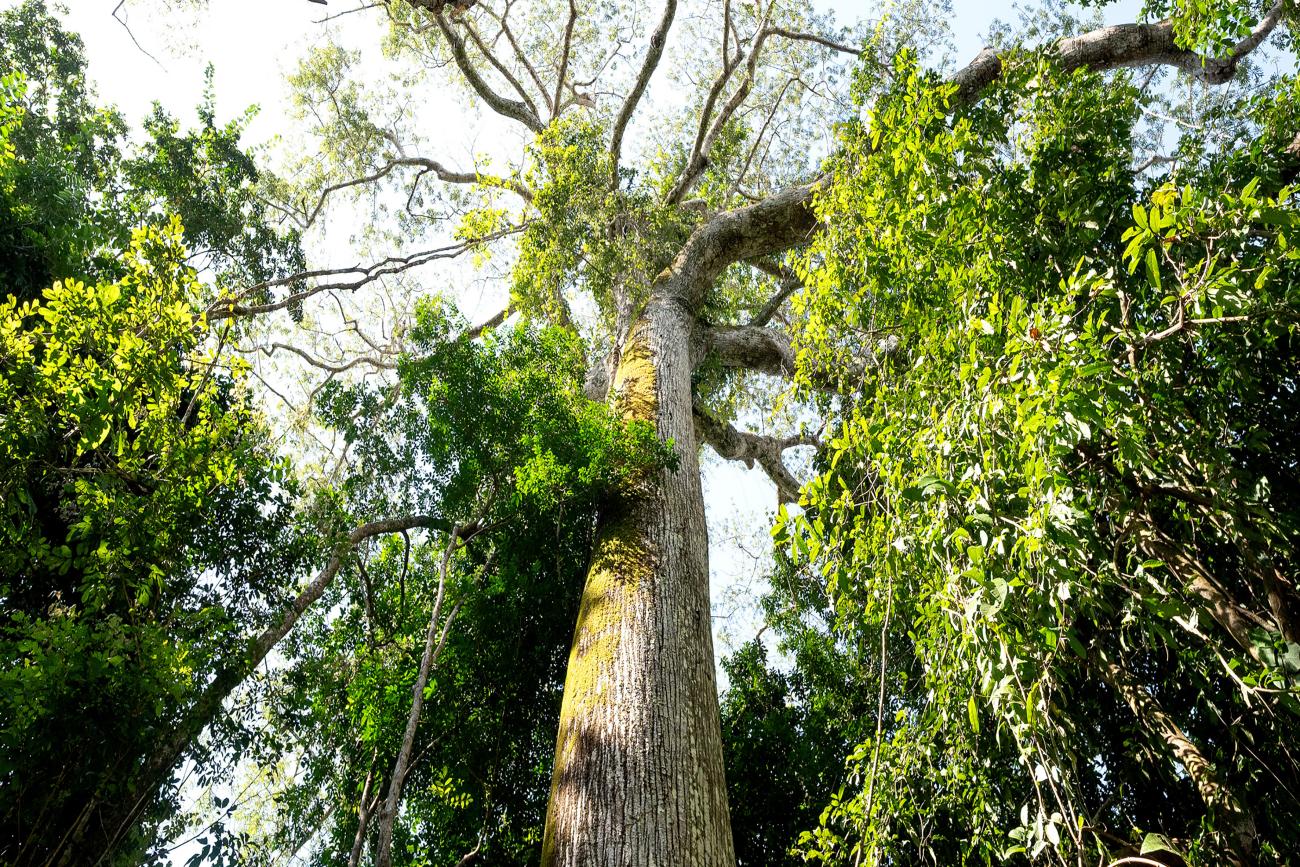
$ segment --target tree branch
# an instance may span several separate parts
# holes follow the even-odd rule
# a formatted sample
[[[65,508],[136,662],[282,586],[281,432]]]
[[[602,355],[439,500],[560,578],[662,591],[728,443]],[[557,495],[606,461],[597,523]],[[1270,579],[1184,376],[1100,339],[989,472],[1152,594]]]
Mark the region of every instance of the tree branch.
[[[703,336],[709,351],[726,367],[744,369],[775,376],[792,376],[795,369],[795,356],[787,336],[776,329],[758,326],[708,326],[703,331]]]
[[[616,119],[610,145],[611,167],[611,189],[617,189],[619,184],[618,169],[624,135],[627,127],[635,111],[662,56],[666,43],[667,36],[674,19],[678,0],[666,0],[664,12],[659,24],[650,39],[648,50],[640,71],[632,89],[624,102]]]
[[[303,350],[289,344],[273,342],[260,348],[261,352],[268,357],[274,354],[275,350],[284,350],[295,354],[314,367],[334,374],[341,373],[363,364],[380,369],[396,369],[397,364],[368,356],[360,356],[345,362],[333,363],[318,358]]]
[[[1057,63],[1067,71],[1083,67],[1096,71],[1154,64],[1172,66],[1207,84],[1216,85],[1225,83],[1232,78],[1241,59],[1260,45],[1272,32],[1280,22],[1287,0],[1279,0],[1246,38],[1237,43],[1227,55],[1221,58],[1208,58],[1176,45],[1172,21],[1146,24],[1134,23],[1109,26],[1059,41],[1055,48]],[[971,63],[951,78],[958,88],[953,98],[954,107],[972,104],[983,89],[994,81],[1002,73],[1002,58],[995,50],[985,48]]]
[[[697,438],[709,444],[723,459],[739,461],[752,469],[756,460],[777,487],[778,503],[797,502],[801,484],[783,463],[783,451],[800,446],[821,446],[818,437],[801,434],[780,439],[737,430],[734,426],[713,417],[696,402],[693,407]]]
[[[449,522],[435,516],[421,514],[386,518],[360,525],[336,542],[325,565],[312,581],[298,594],[278,620],[249,641],[246,651],[221,668],[173,730],[171,736],[158,744],[142,765],[131,790],[134,799],[129,805],[124,803],[119,813],[108,818],[107,825],[115,827],[115,839],[130,828],[139,812],[151,802],[171,771],[193,742],[215,718],[227,696],[261,664],[270,652],[291,630],[307,609],[323,595],[354,548],[371,537],[418,528],[450,530]]]
[[[209,322],[228,318],[258,315],[287,308],[323,292],[336,290],[354,291],[382,277],[397,274],[442,259],[454,258],[485,242],[498,239],[521,231],[525,226],[517,226],[456,244],[419,252],[403,257],[389,257],[376,263],[335,269],[317,269],[302,272],[253,285],[232,296],[216,300],[206,308],[205,313]],[[342,277],[352,274],[360,275],[355,279],[324,282],[296,291],[277,301],[258,304],[241,304],[242,300],[268,289],[331,277]]]
[[[562,98],[565,84],[568,74],[568,68],[570,59],[573,30],[578,14],[575,0],[569,0],[569,16],[565,28],[561,57],[552,105],[552,119],[558,117],[564,106]]]
[[[524,89],[521,83],[496,57],[484,42],[470,21],[466,20],[462,22],[474,43],[484,57],[502,76],[513,88],[530,111],[536,116],[540,116],[536,105]]]
[[[465,42],[449,23],[444,12],[447,4],[434,0],[412,0],[412,4],[428,11],[447,40],[452,52],[453,60],[471,88],[498,114],[517,121],[534,133],[541,133],[545,126],[534,112],[523,102],[509,99],[499,94],[491,87],[474,66],[467,52]]]
[[[722,270],[734,262],[771,255],[805,242],[817,226],[811,208],[815,191],[824,178],[781,191],[753,205],[720,214],[697,228],[669,270],[669,276],[682,278],[678,295],[694,309]],[[1238,43],[1227,58],[1205,60],[1199,55],[1176,47],[1171,24],[1129,24],[1106,27],[1057,42],[1058,62],[1067,70],[1084,67],[1096,70],[1153,64],[1172,65],[1211,85],[1229,81],[1241,59],[1257,47],[1276,28],[1287,2],[1280,0],[1260,22],[1250,36]],[[950,103],[950,111],[974,103],[984,89],[1002,74],[1002,60],[995,50],[986,49],[950,80],[958,87]],[[686,182],[696,161],[695,156],[670,196],[680,198],[690,186]],[[696,147],[695,153],[707,153],[707,147]]]
[[[791,270],[783,265],[760,261],[753,264],[756,268],[777,278],[778,282],[778,289],[751,318],[749,324],[753,326],[765,326],[770,322],[785,301],[793,292],[802,287],[802,283],[797,275]]]
[[[513,32],[509,27],[507,21],[510,6],[508,2],[500,17],[497,18],[502,32],[506,37],[517,59],[526,70],[542,98],[548,111],[554,111],[549,92],[543,83],[535,68],[516,40]],[[484,10],[491,16],[496,17],[490,7],[484,6]]]
[[[378,846],[375,858],[376,867],[390,867],[392,860],[391,849],[394,823],[405,780],[410,769],[412,752],[424,701],[424,694],[432,669],[436,664],[463,600],[457,601],[439,628],[439,622],[446,595],[448,573],[452,555],[464,539],[465,544],[479,530],[475,522],[468,525],[456,525],[452,530],[441,560],[436,595],[427,630],[424,649],[413,690],[413,699],[400,749],[390,779],[388,792],[379,817],[380,824]]]
[[[472,340],[476,339],[482,335],[485,331],[499,327],[512,312],[510,305],[508,305],[488,319],[481,323],[468,329],[463,336],[465,339]]]
[[[508,190],[517,194],[527,203],[531,203],[534,194],[526,185],[514,178],[504,178],[472,172],[461,172],[448,169],[438,162],[427,158],[417,157],[399,157],[392,160],[370,174],[328,186],[321,192],[313,209],[302,223],[304,229],[313,225],[318,218],[328,198],[335,192],[383,179],[399,167],[418,167],[422,169],[421,175],[431,172],[444,182],[460,184],[477,184]]]

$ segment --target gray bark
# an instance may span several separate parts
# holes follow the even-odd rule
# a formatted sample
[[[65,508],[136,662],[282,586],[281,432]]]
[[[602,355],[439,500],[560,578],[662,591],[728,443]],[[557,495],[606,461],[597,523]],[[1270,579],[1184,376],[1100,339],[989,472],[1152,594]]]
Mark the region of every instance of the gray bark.
[[[675,441],[681,466],[655,473],[604,516],[583,597],[568,666],[542,856],[542,867],[665,865],[732,867],[735,863],[724,778],[710,617],[706,530],[691,403],[693,314],[660,285],[628,337],[611,390],[611,399],[626,417],[653,421],[661,438]]]

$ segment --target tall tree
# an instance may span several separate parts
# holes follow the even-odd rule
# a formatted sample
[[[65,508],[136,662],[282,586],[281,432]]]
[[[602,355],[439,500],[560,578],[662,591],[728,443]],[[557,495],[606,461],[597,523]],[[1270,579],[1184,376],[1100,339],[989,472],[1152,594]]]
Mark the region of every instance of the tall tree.
[[[469,96],[518,131],[521,151],[506,168],[453,169],[423,152],[418,129],[402,112],[366,114],[365,86],[352,77],[349,54],[335,48],[320,53],[297,78],[302,100],[320,116],[319,137],[335,174],[326,195],[304,197],[297,211],[312,224],[329,196],[375,184],[401,190],[413,225],[430,212],[460,216],[460,236],[479,246],[505,235],[511,248],[510,303],[494,323],[513,313],[584,331],[591,347],[588,391],[627,419],[648,423],[679,455],[678,465],[652,475],[601,517],[569,658],[542,853],[543,864],[734,863],[709,624],[707,545],[697,452],[707,442],[726,458],[758,463],[772,475],[782,499],[795,498],[798,484],[781,459],[786,450],[816,441],[807,435],[767,436],[736,430],[727,414],[736,373],[790,374],[798,362],[786,331],[771,324],[800,282],[779,257],[815,238],[826,226],[813,206],[818,196],[840,195],[809,156],[828,115],[850,116],[854,110],[837,78],[850,60],[883,91],[893,76],[913,74],[892,65],[898,45],[922,37],[935,22],[918,3],[870,38],[834,33],[802,7],[774,2],[734,7],[729,1],[682,10],[671,0],[640,25],[648,9],[544,2],[529,6],[391,0],[376,6],[390,21],[389,47],[449,72]],[[1061,73],[1167,66],[1203,85],[1225,85],[1284,18],[1286,5],[1180,10],[1169,20],[1045,36],[1040,49]],[[938,118],[974,110],[1015,65],[1011,48],[987,51],[950,75],[950,103]],[[667,56],[693,82],[682,113],[664,118],[646,95]],[[424,193],[424,181],[466,187],[461,195]],[[634,60],[623,57],[626,44],[644,45]],[[910,152],[893,150],[880,158],[908,161]]]

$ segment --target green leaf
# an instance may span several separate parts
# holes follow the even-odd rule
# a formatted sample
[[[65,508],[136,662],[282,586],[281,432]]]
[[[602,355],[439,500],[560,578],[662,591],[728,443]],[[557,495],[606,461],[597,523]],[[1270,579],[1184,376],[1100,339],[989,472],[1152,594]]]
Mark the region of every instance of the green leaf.
[[[1145,254],[1144,262],[1147,276],[1150,285],[1157,291],[1161,291],[1161,277],[1155,249],[1150,247]]]
[[[1171,844],[1167,838],[1160,834],[1156,833],[1147,833],[1142,842],[1139,853],[1141,855],[1146,855],[1155,852],[1167,852],[1179,854],[1179,851]]]

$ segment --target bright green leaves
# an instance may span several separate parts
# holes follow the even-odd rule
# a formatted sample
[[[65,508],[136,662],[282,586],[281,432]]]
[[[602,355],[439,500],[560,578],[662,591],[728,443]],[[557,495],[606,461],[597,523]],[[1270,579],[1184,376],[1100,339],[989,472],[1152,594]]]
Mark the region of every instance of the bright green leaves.
[[[1239,0],[1146,0],[1142,7],[1144,17],[1151,21],[1172,20],[1176,43],[1182,47],[1213,58],[1226,56],[1237,42],[1249,35],[1262,16],[1272,4],[1265,2],[1243,2]],[[1111,4],[1114,0],[1081,0],[1080,5],[1097,7]]]
[[[136,233],[124,260],[125,276],[118,282],[90,285],[71,278],[47,290],[39,302],[8,301],[0,305],[0,355],[6,362],[0,381],[0,400],[9,408],[0,427],[0,457],[9,469],[4,478],[11,548],[5,571],[49,568],[62,575],[74,568],[85,577],[79,589],[86,604],[96,609],[123,585],[137,605],[147,607],[160,573],[139,584],[140,576],[124,574],[137,560],[165,564],[179,543],[165,522],[169,513],[201,509],[211,490],[237,481],[240,429],[251,417],[230,405],[236,370],[228,360],[199,352],[200,324],[190,306],[198,289],[186,265],[178,222],[164,230],[144,229]],[[67,490],[70,522],[66,538],[44,538],[30,533],[41,517],[33,510],[44,485]],[[67,454],[67,469],[47,463],[57,454]]]
[[[650,467],[666,465],[672,455],[646,424],[623,424],[605,407],[587,400],[581,389],[584,361],[577,336],[564,329],[521,328],[495,332],[482,343],[460,339],[458,322],[438,303],[422,305],[410,337],[410,354],[401,362],[402,399],[394,401],[375,391],[329,387],[321,395],[324,419],[344,431],[364,471],[344,486],[355,508],[376,513],[408,508],[420,511],[434,506],[449,516],[466,516],[483,490],[495,490],[504,507],[554,508],[565,502],[590,504],[633,483]]]
[[[803,515],[787,519],[777,539],[794,561],[822,579],[842,637],[879,636],[885,708],[881,736],[864,742],[849,764],[863,784],[831,804],[808,854],[824,859],[888,863],[922,847],[938,862],[992,859],[1014,851],[1069,858],[1099,845],[1079,824],[1115,792],[1178,788],[1195,804],[1195,792],[1175,772],[1159,733],[1120,713],[1090,667],[1096,646],[1113,646],[1195,688],[1146,687],[1225,763],[1227,732],[1204,720],[1198,699],[1251,722],[1253,743],[1280,750],[1283,727],[1272,715],[1294,712],[1281,645],[1270,654],[1218,623],[1200,569],[1234,585],[1234,604],[1257,611],[1268,609],[1266,568],[1293,576],[1296,500],[1276,493],[1279,478],[1295,479],[1289,443],[1298,418],[1280,403],[1295,378],[1294,190],[1262,181],[1220,189],[1188,181],[1136,196],[1129,166],[1138,95],[1127,83],[1011,57],[1003,83],[970,111],[949,117],[944,93],[904,56],[896,64],[894,88],[876,98],[866,129],[850,124],[817,208],[824,227],[802,267],[809,291],[796,299],[799,377],[811,395],[835,387],[839,412],[819,478],[805,488]],[[1216,829],[1159,814],[1140,802],[1106,818],[1117,828],[1154,827],[1188,837]],[[1164,765],[1115,747],[1120,732],[1138,732]],[[1275,839],[1290,840],[1293,806],[1269,819]],[[1247,710],[1269,693],[1249,691],[1265,683],[1281,691],[1265,712]],[[1257,771],[1248,760],[1232,772],[1242,778]],[[1259,176],[1276,172],[1260,152]],[[1009,802],[1030,804],[1017,818]]]
[[[551,124],[538,138],[530,152],[533,164],[525,180],[535,191],[532,206],[536,211],[520,241],[519,259],[512,277],[512,296],[518,308],[556,323],[569,324],[566,294],[582,291],[589,292],[609,328],[621,312],[615,309],[621,298],[624,315],[644,302],[654,277],[670,258],[677,242],[684,238],[688,220],[677,209],[663,205],[648,191],[608,190],[609,160],[603,127],[584,118],[567,115]]]
[[[216,122],[211,69],[197,129],[187,130],[158,106],[144,123],[145,136],[133,145],[124,120],[114,109],[97,106],[88,84],[80,38],[66,32],[41,0],[28,1],[0,15],[5,40],[0,45],[0,68],[17,70],[26,85],[4,87],[0,100],[14,160],[0,159],[0,291],[33,301],[53,282],[72,276],[110,282],[123,275],[119,253],[129,245],[132,230],[145,223],[163,229],[172,215],[181,217],[188,248],[205,252],[196,261],[220,284],[252,284],[302,269],[298,233],[275,228],[258,186],[266,182],[239,141],[252,112],[222,126]]]

